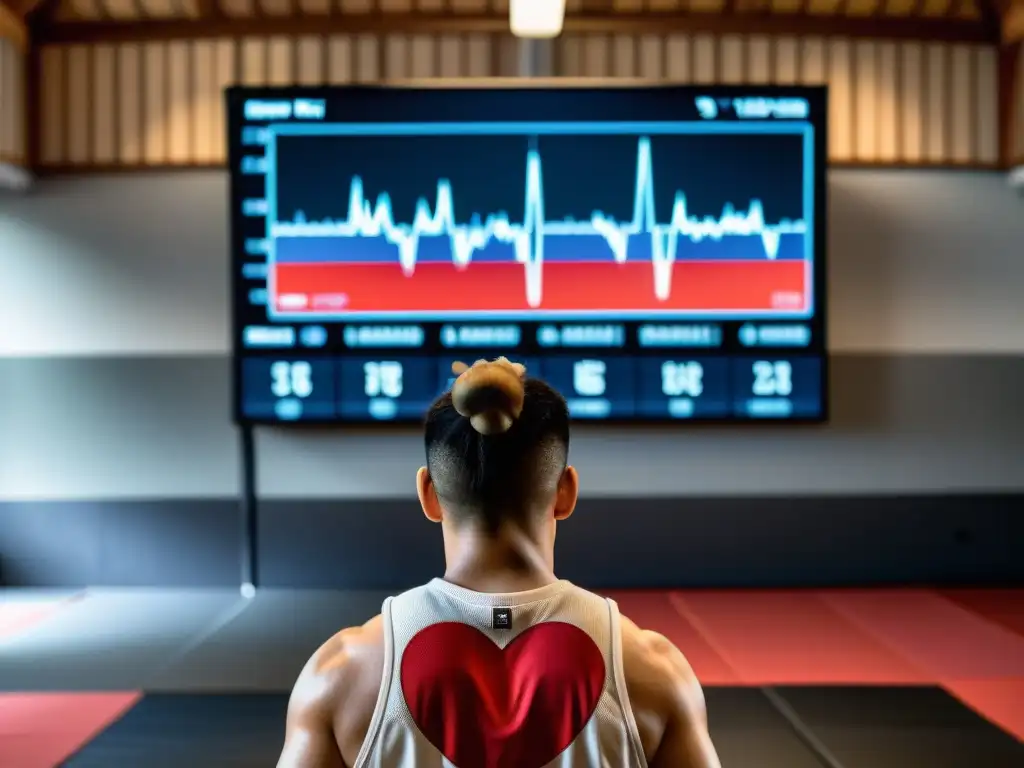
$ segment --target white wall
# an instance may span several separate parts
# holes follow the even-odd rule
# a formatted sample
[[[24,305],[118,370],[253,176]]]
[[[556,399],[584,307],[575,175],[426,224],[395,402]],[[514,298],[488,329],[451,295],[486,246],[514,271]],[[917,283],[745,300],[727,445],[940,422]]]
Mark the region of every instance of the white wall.
[[[621,495],[892,492],[1024,488],[1024,311],[1024,204],[997,174],[888,171],[833,171],[830,188],[830,345],[836,357],[833,380],[835,423],[822,429],[579,429],[572,452],[590,495]],[[234,431],[229,422],[227,184],[223,173],[49,180],[26,198],[0,197],[0,499],[125,498],[230,496],[236,492],[238,471]],[[411,494],[411,474],[422,457],[417,433],[381,428],[371,433],[262,430],[258,438],[261,492],[268,497],[391,497]]]
[[[0,265],[5,279],[0,280],[0,356],[129,356],[226,354],[230,346],[227,177],[221,173],[196,173],[188,175],[78,178],[42,181],[26,196],[0,199]]]
[[[1024,317],[1021,288],[1024,284],[1024,198],[1009,188],[1003,174],[889,171],[834,171],[830,174],[829,241],[830,348],[836,353],[859,352],[906,354],[929,352],[943,354],[1024,353]]]

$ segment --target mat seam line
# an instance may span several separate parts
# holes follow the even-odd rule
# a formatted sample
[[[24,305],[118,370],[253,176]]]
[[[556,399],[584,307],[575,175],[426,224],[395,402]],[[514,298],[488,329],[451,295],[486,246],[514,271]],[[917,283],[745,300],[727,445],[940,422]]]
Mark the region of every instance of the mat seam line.
[[[971,618],[979,621],[984,625],[990,628],[995,628],[1000,634],[1007,633],[1016,640],[1024,639],[1024,635],[1003,622],[972,607],[964,604],[952,598],[942,590],[937,588],[932,588],[925,591],[945,603]]]
[[[686,601],[684,593],[674,590],[669,592],[668,597],[670,605],[676,613],[696,631],[699,636],[703,638],[710,648],[733,674],[736,682],[742,685],[745,681],[744,677],[740,670],[740,666],[731,658],[731,654],[723,648],[721,642],[715,639],[714,634]],[[680,649],[684,654],[686,650]]]
[[[844,604],[841,593],[823,592],[819,594],[823,601],[837,614],[861,632],[874,639],[881,645],[903,659],[911,668],[920,672],[923,680],[916,686],[938,686],[943,675],[905,647],[898,639],[892,637],[888,632],[862,616],[853,608]],[[929,590],[918,590],[923,593]]]
[[[789,703],[772,687],[763,686],[758,688],[768,701],[771,707],[779,713],[799,739],[812,753],[817,760],[827,768],[846,768],[842,764],[821,740],[815,735],[813,731],[799,716]]]
[[[147,678],[142,687],[143,692],[148,691],[153,683],[157,681],[175,665],[241,615],[253,603],[251,599],[239,598],[230,606],[221,612],[205,627],[201,629],[189,639],[162,664]]]
[[[11,644],[38,629],[44,624],[70,608],[74,604],[79,602],[88,596],[88,589],[82,589],[59,599],[39,616],[35,620],[29,621],[21,628],[9,633],[0,632],[0,646]]]

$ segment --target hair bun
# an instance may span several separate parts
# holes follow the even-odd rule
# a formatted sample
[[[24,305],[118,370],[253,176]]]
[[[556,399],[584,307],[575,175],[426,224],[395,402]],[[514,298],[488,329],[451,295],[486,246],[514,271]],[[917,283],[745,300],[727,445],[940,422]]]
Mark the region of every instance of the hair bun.
[[[452,372],[458,376],[452,388],[452,403],[457,412],[468,419],[476,431],[485,435],[499,434],[507,431],[520,416],[523,408],[525,393],[523,381],[525,367],[520,364],[512,363],[503,356],[494,361],[479,360],[471,366],[458,362],[452,364]]]

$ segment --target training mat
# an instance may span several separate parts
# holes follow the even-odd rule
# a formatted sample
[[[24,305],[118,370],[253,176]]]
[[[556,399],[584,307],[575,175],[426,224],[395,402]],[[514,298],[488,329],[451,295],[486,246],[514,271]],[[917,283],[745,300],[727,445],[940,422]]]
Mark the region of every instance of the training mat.
[[[85,597],[85,593],[61,592],[50,590],[15,589],[0,589],[0,645],[18,636],[30,631],[47,620],[72,603]]]
[[[912,589],[885,590],[839,590],[822,595],[831,607],[862,630],[876,638],[927,673],[932,682],[962,680],[1024,677],[1024,637],[928,590]]]
[[[1024,590],[1016,589],[956,589],[941,591],[943,597],[987,619],[1003,626],[1024,637]]]
[[[851,687],[847,688],[781,688],[775,690],[843,768],[1021,768],[1024,764],[1024,744],[975,713],[941,689],[930,687],[881,688],[874,687]]]
[[[985,718],[1024,742],[1024,679],[957,681],[944,686],[948,691],[966,705],[980,714]]]
[[[357,591],[301,591],[261,589],[241,610],[225,617],[223,622],[166,664],[148,683],[147,690],[157,692],[183,691],[251,691],[284,692],[290,690],[305,663],[316,649],[341,629],[362,624],[380,611],[386,593]]]
[[[0,654],[0,690],[15,691],[108,691],[145,689],[149,680],[165,663],[241,599],[235,590],[105,590],[89,592],[86,597],[74,601],[37,626],[6,641]]]
[[[837,613],[820,595],[812,591],[725,591],[709,590],[701,592],[677,592],[670,596],[676,608],[700,630],[708,641],[737,672],[739,684],[774,685],[914,684],[930,682],[911,662]]]
[[[284,694],[237,694],[229,695],[153,694],[147,696],[119,720],[98,736],[64,764],[68,768],[252,768],[274,765],[283,744],[288,696]]]
[[[615,600],[622,614],[644,629],[660,633],[682,650],[703,685],[733,685],[741,683],[735,671],[692,623],[678,611],[673,602],[671,593],[665,591],[625,590],[605,590],[600,593]]]
[[[779,712],[773,708],[762,691],[755,688],[706,688],[705,693],[711,735],[724,768],[821,768],[821,764],[812,750],[802,743],[796,732]]]
[[[139,699],[140,694],[132,692],[77,693],[0,693],[0,764],[6,768],[54,768],[119,717]]]

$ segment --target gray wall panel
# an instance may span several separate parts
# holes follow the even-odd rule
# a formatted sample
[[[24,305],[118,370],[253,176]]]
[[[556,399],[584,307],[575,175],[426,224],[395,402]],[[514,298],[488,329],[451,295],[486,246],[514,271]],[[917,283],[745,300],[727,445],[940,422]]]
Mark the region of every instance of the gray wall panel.
[[[681,427],[613,430],[580,425],[575,434],[571,458],[582,474],[584,497],[604,496],[799,493],[930,492],[1024,489],[1024,412],[1018,396],[1024,389],[1024,357],[915,355],[902,357],[842,356],[832,358],[833,423],[820,427]],[[230,372],[227,357],[124,359],[0,358],[0,402],[18,404],[4,413],[0,441],[0,499],[206,498],[234,496],[239,490],[237,432],[228,419]],[[422,444],[416,429],[382,427],[366,430],[259,429],[256,440],[260,495],[265,498],[372,499],[411,495],[413,473],[422,461]]]
[[[0,499],[95,499],[234,496],[238,491],[239,465],[236,434],[230,423],[230,361],[223,355],[217,357],[33,358],[0,358]]]
[[[0,203],[0,260],[5,274],[0,284],[0,355],[114,356],[225,353],[229,348],[227,175],[219,172],[52,179],[41,181],[25,197],[5,196]]]
[[[835,171],[829,173],[829,345],[835,351],[910,353],[929,352],[993,352],[1024,353],[1024,323],[1017,286],[1024,285],[1024,199],[1008,187],[1004,175],[926,171]]]

